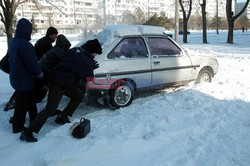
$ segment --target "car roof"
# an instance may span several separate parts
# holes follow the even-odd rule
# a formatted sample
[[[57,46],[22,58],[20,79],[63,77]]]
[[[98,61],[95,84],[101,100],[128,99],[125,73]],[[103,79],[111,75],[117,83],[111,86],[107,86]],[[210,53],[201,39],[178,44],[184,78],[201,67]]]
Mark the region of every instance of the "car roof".
[[[109,45],[117,38],[121,37],[136,36],[153,36],[151,35],[158,36],[170,36],[170,34],[165,34],[165,28],[160,26],[140,25],[123,25],[119,24],[121,25],[108,25],[104,26],[103,30],[97,34],[95,35],[93,35],[87,38],[78,44],[77,46],[79,46],[83,44],[88,40],[92,39],[97,38],[101,44],[103,49],[104,49]]]
[[[155,34],[160,35],[164,34],[165,28],[160,26],[141,25],[106,25],[103,30],[106,31],[108,31],[115,36],[119,36],[136,35],[142,35]]]

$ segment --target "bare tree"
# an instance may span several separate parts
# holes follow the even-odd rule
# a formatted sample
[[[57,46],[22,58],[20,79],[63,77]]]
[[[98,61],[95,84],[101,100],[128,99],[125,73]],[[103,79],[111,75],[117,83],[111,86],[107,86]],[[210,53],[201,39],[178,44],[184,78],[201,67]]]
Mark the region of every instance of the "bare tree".
[[[142,8],[137,7],[133,13],[134,17],[135,15],[136,21],[135,19],[135,24],[140,24],[138,25],[143,24],[146,22],[146,14],[140,9]]]
[[[127,10],[123,12],[122,17],[121,23],[128,24],[135,24],[136,22],[136,17],[128,10]]]
[[[239,18],[235,20],[234,27],[234,29],[242,29],[244,26],[246,29],[248,22],[247,16],[242,16],[244,17],[239,17]]]
[[[246,0],[245,4],[241,11],[238,13],[234,15],[233,11],[232,10],[232,1],[234,0],[226,0],[226,12],[228,24],[228,30],[227,43],[233,44],[233,38],[234,24],[235,20],[244,12],[248,5],[250,0]]]
[[[186,43],[187,43],[187,36],[188,22],[191,14],[192,8],[192,0],[189,0],[184,2],[181,0],[179,0],[179,3],[181,7],[183,15],[183,42]],[[185,2],[189,3],[187,4],[189,7],[187,15],[183,4],[184,3],[185,3]]]
[[[167,28],[165,29],[170,29],[171,25],[173,25],[173,21],[170,19],[168,19],[164,12],[161,12],[159,16],[157,16],[157,14],[152,15],[144,24],[145,25],[161,26]]]
[[[189,29],[197,29],[195,30],[199,29],[202,29],[202,18],[200,14],[200,12],[196,11],[192,16],[191,14],[188,24]]]
[[[31,21],[32,25],[32,34],[38,33],[37,32],[37,26],[35,22],[35,17],[33,13],[32,15]]]
[[[207,43],[207,25],[206,10],[206,0],[202,0],[202,3],[200,3],[202,14],[202,24],[203,26],[202,25],[203,29],[203,43]]]
[[[0,5],[2,10],[0,14],[1,20],[3,22],[5,29],[5,30],[7,37],[7,43],[8,45],[10,41],[13,37],[13,26],[15,15],[15,14],[17,7],[23,3],[27,2],[29,0],[0,0]]]
[[[91,29],[92,31],[97,33],[101,28],[102,30],[103,24],[104,26],[104,21],[102,17],[100,15],[96,14],[95,17],[95,21],[92,26]]]
[[[7,36],[7,44],[9,45],[10,40],[13,38],[13,35],[15,23],[15,14],[17,7],[26,2],[30,1],[35,4],[38,10],[42,13],[40,8],[40,4],[39,4],[38,0],[0,0],[0,6],[2,10],[0,10],[0,14],[1,20],[3,23],[5,28],[5,32]],[[49,0],[44,0],[48,3],[54,7],[62,13],[65,14],[62,10],[60,10],[57,6],[52,4]]]

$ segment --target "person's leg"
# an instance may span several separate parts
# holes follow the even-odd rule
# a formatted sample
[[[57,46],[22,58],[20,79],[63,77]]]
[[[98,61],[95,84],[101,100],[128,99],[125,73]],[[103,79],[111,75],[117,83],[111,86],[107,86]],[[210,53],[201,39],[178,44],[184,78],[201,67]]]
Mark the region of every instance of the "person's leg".
[[[36,94],[36,102],[38,103],[42,102],[42,101],[45,97],[47,95],[48,89],[46,85],[46,84],[45,80],[38,80],[37,79],[35,88]]]
[[[76,89],[69,89],[65,90],[65,94],[63,94],[67,96],[71,99],[70,100],[68,104],[64,110],[59,114],[58,115],[56,119],[55,120],[56,123],[63,125],[66,123],[70,123],[70,119],[69,121],[68,116],[72,116],[74,112],[81,102],[83,98],[83,94],[79,89],[75,88]]]
[[[33,132],[34,132],[38,133],[50,115],[54,113],[54,112],[57,108],[61,100],[64,93],[64,89],[50,84],[49,87],[49,91],[47,103],[46,108],[40,112],[39,113],[34,120],[26,130],[24,130],[20,136],[20,139],[27,142],[35,142],[38,140],[33,136]]]
[[[14,114],[12,123],[13,133],[17,133],[22,131],[24,128],[25,121],[26,115],[26,113],[29,107],[29,97],[30,91],[16,91],[15,94],[16,105],[14,110]]]
[[[66,107],[62,112],[61,114],[65,116],[72,116],[75,111],[82,101],[84,96],[84,95],[81,90],[77,89],[79,88],[75,88],[73,89],[68,89],[65,91],[65,95],[69,97],[70,99],[70,101]]]
[[[28,112],[29,114],[29,119],[31,125],[32,122],[36,117],[38,113],[37,111],[36,100],[36,94],[35,90],[32,90],[30,94],[30,100]]]
[[[54,113],[58,106],[61,100],[64,93],[65,92],[63,88],[55,86],[56,85],[50,84],[49,85],[49,90],[47,102],[46,108],[39,113],[34,120],[30,125],[28,129],[33,132],[34,132],[38,133],[50,115]]]

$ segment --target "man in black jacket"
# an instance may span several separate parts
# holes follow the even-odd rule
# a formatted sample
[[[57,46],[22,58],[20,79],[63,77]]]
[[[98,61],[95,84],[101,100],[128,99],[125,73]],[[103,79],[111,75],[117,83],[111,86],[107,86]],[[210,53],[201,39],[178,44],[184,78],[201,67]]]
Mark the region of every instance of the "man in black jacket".
[[[82,47],[69,49],[66,54],[61,60],[59,64],[50,72],[48,79],[49,92],[48,97],[46,108],[38,114],[34,121],[30,125],[27,129],[22,132],[20,139],[29,142],[35,142],[38,140],[33,137],[33,132],[38,133],[46,121],[49,116],[55,112],[64,94],[65,95],[71,98],[68,104],[61,114],[59,114],[55,120],[55,122],[62,125],[66,123],[70,123],[68,116],[72,116],[75,111],[81,102],[84,95],[80,89],[78,89],[80,81],[87,82],[87,78],[93,78],[94,76],[93,70],[99,67],[99,65],[94,59],[95,56],[102,53],[102,49],[100,44],[98,40],[94,39],[86,42]]]
[[[71,45],[71,44],[68,40],[64,35],[61,34],[57,36],[57,38],[55,46],[45,53],[41,58],[38,63],[42,70],[44,74],[44,78],[43,82],[40,82],[40,88],[41,90],[42,86],[47,85],[48,77],[49,73],[53,70],[55,66],[57,66],[62,58],[62,57],[66,55],[66,51],[68,51]],[[50,116],[58,115],[61,111],[60,110],[57,110],[52,114]],[[39,89],[36,90],[39,92]]]
[[[35,48],[36,54],[39,60],[43,57],[43,55],[51,49],[52,49],[53,45],[51,44],[56,40],[58,33],[57,29],[53,27],[49,27],[46,32],[46,35],[40,39],[35,43]],[[45,86],[44,81],[47,81],[45,80],[41,81],[37,81],[36,84],[36,90],[37,98],[36,96],[37,103],[41,102],[46,95],[48,90],[49,89]]]
[[[53,47],[52,43],[56,40],[58,33],[57,29],[53,27],[49,27],[46,32],[46,35],[40,39],[35,43],[35,48],[36,54],[39,60],[42,56],[49,50]]]
[[[56,65],[58,65],[63,56],[65,56],[66,52],[67,51],[68,51],[71,46],[71,44],[68,40],[64,35],[61,34],[57,36],[57,38],[55,46],[45,53],[38,62],[44,74],[45,78],[45,82],[47,82],[48,76],[49,74]]]

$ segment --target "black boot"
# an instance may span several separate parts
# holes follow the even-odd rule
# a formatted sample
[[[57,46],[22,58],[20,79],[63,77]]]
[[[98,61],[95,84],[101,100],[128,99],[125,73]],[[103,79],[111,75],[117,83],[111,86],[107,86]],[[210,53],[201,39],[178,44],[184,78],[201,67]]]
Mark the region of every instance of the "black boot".
[[[15,125],[12,125],[13,134],[14,133],[19,133],[25,130],[26,129],[28,129],[26,127],[17,125],[13,124]]]
[[[19,139],[27,142],[37,142],[38,140],[33,136],[32,132],[28,129],[24,130],[21,134]]]
[[[69,119],[67,118],[69,117],[61,114],[59,114],[55,120],[56,123],[62,125],[64,125],[66,123],[71,123]]]

